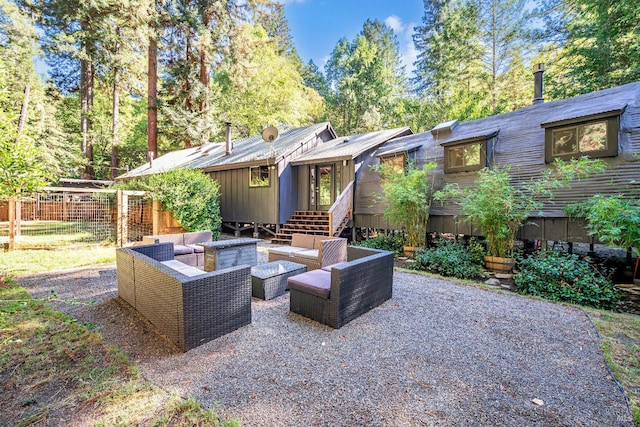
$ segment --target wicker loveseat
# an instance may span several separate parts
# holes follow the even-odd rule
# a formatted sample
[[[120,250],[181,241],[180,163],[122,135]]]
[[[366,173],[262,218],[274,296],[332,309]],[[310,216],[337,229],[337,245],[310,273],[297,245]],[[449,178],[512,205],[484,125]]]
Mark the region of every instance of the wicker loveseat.
[[[347,256],[347,261],[330,266],[289,277],[287,281],[290,292],[290,311],[304,316],[337,329],[382,303],[392,297],[393,273],[393,263],[394,257],[392,252],[349,246]]]
[[[347,260],[347,240],[343,238],[334,238],[326,236],[318,236],[302,234],[292,234],[291,246],[284,246],[268,249],[268,261],[289,261],[306,265],[308,271],[317,269],[343,261]]]
[[[156,244],[117,249],[117,271],[118,293],[121,298],[128,303],[155,326],[183,351],[188,350],[233,331],[251,322],[251,285],[250,266],[244,265],[223,269],[208,273],[175,260],[172,243]]]
[[[171,234],[143,236],[142,244],[164,243],[169,242],[173,243],[174,253],[175,259],[189,265],[202,268],[204,264],[204,248],[198,244],[212,241],[212,235],[211,231],[197,231],[195,232],[188,232]]]

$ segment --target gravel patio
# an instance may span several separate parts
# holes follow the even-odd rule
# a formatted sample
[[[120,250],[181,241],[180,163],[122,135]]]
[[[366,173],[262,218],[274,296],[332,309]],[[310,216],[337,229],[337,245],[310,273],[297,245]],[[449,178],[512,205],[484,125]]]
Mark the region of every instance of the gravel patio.
[[[135,361],[143,377],[166,390],[185,397],[193,396],[207,408],[217,407],[219,414],[238,419],[247,426],[634,426],[623,392],[606,367],[597,333],[585,312],[579,309],[404,272],[395,272],[393,298],[337,331],[290,313],[288,293],[271,301],[252,300],[252,324],[183,354],[179,352],[136,313],[117,299],[115,264],[111,264],[21,277],[17,281],[35,296],[46,296],[54,289],[62,300],[96,301],[96,305],[74,305],[55,303],[59,309],[96,326],[106,342],[118,346]]]

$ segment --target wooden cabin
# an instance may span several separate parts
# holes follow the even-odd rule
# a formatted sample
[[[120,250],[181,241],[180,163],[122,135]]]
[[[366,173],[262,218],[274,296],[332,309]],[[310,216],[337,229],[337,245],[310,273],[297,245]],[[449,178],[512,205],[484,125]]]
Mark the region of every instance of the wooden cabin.
[[[119,177],[118,181],[151,174],[165,172],[178,167],[199,169],[209,174],[220,186],[220,208],[223,226],[239,235],[242,230],[253,229],[256,235],[260,229],[273,233],[290,218],[299,205],[299,183],[291,162],[326,141],[332,140],[337,137],[329,122],[284,131],[271,143],[265,142],[261,136],[256,136],[218,143],[212,143],[197,147],[170,152]]]
[[[540,215],[530,218],[530,223],[524,226],[519,235],[521,239],[575,242],[593,242],[586,232],[582,221],[568,218],[563,209],[567,204],[585,199],[596,194],[631,193],[640,191],[640,81],[613,88],[553,102],[538,102],[516,111],[464,123],[453,121],[440,125],[428,132],[397,138],[383,145],[365,162],[357,184],[354,206],[354,225],[359,228],[394,228],[383,220],[384,205],[375,201],[374,196],[381,192],[379,175],[368,167],[387,160],[406,165],[407,161],[414,160],[419,167],[427,162],[436,162],[437,167],[431,171],[436,188],[455,182],[462,186],[471,185],[477,176],[477,171],[484,167],[512,165],[511,174],[515,182],[535,179],[557,158],[565,159],[586,155],[593,158],[602,158],[608,165],[607,171],[573,183],[570,188],[556,191],[553,201],[545,204]],[[430,231],[472,235],[480,235],[478,229],[455,218],[459,208],[454,204],[433,203],[428,226]]]
[[[413,134],[409,127],[399,128],[337,138],[319,145],[291,162],[294,167],[295,178],[298,182],[297,211],[281,228],[274,241],[278,243],[286,243],[290,241],[290,234],[298,232],[312,234],[338,236],[346,226],[352,226],[354,191],[357,191],[359,177],[372,153],[379,147],[391,139]]]

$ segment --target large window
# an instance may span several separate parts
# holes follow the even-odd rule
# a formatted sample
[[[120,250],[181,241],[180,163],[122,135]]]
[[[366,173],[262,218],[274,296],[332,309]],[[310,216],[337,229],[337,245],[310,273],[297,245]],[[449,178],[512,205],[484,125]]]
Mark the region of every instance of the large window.
[[[570,123],[542,124],[545,129],[545,159],[548,164],[557,158],[568,159],[582,156],[597,157],[605,157],[616,156],[618,152],[618,131],[619,115],[611,117],[599,117],[589,121],[584,119]]]
[[[257,166],[255,167],[250,167],[250,187],[267,187],[270,185],[270,181],[269,166]]]

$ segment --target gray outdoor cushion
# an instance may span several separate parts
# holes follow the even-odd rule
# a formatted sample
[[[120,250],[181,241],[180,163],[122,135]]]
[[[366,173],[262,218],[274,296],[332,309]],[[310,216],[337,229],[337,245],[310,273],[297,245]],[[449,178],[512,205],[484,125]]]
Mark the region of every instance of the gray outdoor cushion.
[[[196,244],[189,244],[185,246],[192,248],[193,249],[195,253],[204,253],[204,247],[200,245]]]
[[[209,231],[199,231],[197,232],[187,232],[183,234],[184,242],[185,245],[188,245],[205,242],[208,242],[212,240],[212,233]]]
[[[191,277],[199,275],[206,274],[206,272],[195,267],[188,265],[176,260],[171,260],[167,261],[160,262],[163,264],[187,276]]]
[[[185,255],[194,253],[194,249],[190,247],[182,245],[174,245],[174,255]]]
[[[291,256],[291,254],[301,251],[307,250],[307,248],[298,247],[290,246],[282,246],[280,247],[276,247],[270,248],[267,250],[271,253],[272,253],[280,255]]]
[[[307,250],[299,251],[294,254],[297,257],[299,257],[312,260],[318,260],[319,252],[317,249],[309,249]]]
[[[331,273],[320,269],[316,269],[297,275],[288,278],[287,281],[289,289],[293,289],[307,293],[321,298],[328,299],[330,295],[331,279]]]

